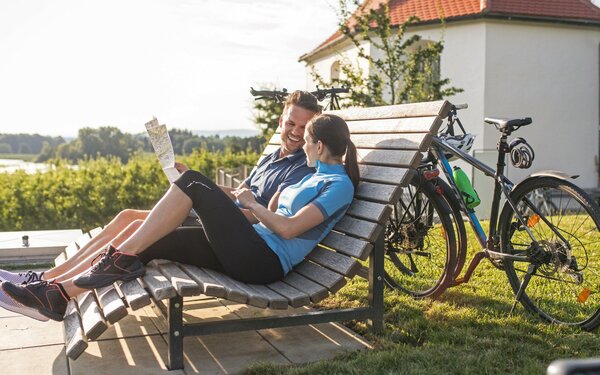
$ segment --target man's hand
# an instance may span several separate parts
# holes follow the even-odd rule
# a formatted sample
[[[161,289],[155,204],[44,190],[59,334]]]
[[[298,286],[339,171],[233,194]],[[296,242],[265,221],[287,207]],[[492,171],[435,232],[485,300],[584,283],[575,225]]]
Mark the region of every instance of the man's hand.
[[[174,166],[176,170],[180,173],[182,173],[190,169],[185,165],[181,163],[177,162],[176,161]]]
[[[240,189],[230,191],[237,199],[244,208],[248,208],[254,203],[256,203],[256,200],[251,190],[244,188]]]

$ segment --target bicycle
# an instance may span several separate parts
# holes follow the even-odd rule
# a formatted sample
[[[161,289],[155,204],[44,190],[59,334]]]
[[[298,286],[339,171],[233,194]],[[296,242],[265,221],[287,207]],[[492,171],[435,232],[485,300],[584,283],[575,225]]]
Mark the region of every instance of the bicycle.
[[[532,124],[531,118],[507,119],[486,118],[484,122],[494,125],[501,134],[497,149],[498,155],[496,169],[491,168],[448,142],[454,135],[454,124],[458,124],[465,136],[465,132],[456,111],[467,106],[455,106],[450,112],[446,129],[433,138],[431,149],[417,176],[442,169],[448,183],[437,177],[426,181],[424,191],[433,189],[451,211],[452,224],[444,227],[445,231],[454,230],[457,235],[457,255],[454,263],[446,262],[434,295],[440,295],[446,288],[468,282],[479,263],[485,258],[498,268],[504,270],[515,295],[510,314],[520,302],[527,311],[537,314],[545,321],[578,326],[586,330],[594,330],[600,323],[600,295],[597,290],[600,283],[600,266],[596,266],[600,255],[600,209],[593,199],[569,180],[573,177],[561,172],[545,171],[534,173],[518,184],[512,183],[504,174],[506,156],[510,154],[512,164],[520,168],[529,168],[533,159],[533,150],[521,137],[509,144],[508,137],[520,128]],[[455,182],[449,160],[450,156],[460,159],[494,179],[494,188],[488,234],[485,233],[473,209],[468,208]],[[482,249],[473,256],[463,277],[459,277],[466,259],[466,232],[459,228],[463,222],[464,213]],[[419,272],[407,273],[405,269],[411,266],[411,262],[398,265],[397,269],[406,279],[422,277]],[[506,201],[500,211],[501,195]]]
[[[332,87],[328,89],[320,89],[317,85],[317,90],[309,92],[316,97],[319,102],[320,102],[328,98],[330,99],[322,110],[338,110],[341,108],[339,102],[339,94],[350,92],[349,88],[342,87],[340,88]],[[255,100],[261,100],[265,99],[269,100],[273,100],[278,103],[284,102],[289,93],[284,87],[281,91],[277,90],[256,90],[251,87],[250,90],[251,95],[255,97]]]

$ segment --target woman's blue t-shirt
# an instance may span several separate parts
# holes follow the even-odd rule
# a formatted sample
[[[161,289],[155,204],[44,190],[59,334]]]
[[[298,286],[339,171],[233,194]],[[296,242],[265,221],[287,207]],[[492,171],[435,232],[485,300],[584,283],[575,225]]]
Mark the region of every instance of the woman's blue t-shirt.
[[[290,186],[283,190],[279,198],[276,213],[289,217],[293,216],[302,208],[312,203],[321,211],[324,217],[323,222],[294,238],[287,240],[272,231],[261,223],[255,224],[254,228],[267,244],[279,257],[285,274],[289,272],[293,266],[301,262],[305,257],[329,232],[345,213],[352,201],[355,189],[342,164],[327,164],[317,161],[316,173],[304,177],[299,183]]]

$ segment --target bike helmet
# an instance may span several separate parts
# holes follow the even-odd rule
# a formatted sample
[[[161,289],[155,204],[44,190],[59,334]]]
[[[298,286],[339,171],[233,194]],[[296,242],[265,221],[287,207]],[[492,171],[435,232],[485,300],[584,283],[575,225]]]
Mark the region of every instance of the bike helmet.
[[[447,135],[442,138],[445,142],[458,149],[466,153],[470,151],[474,143],[475,135],[470,133],[458,135]],[[447,160],[453,160],[457,158],[454,155],[446,153]]]

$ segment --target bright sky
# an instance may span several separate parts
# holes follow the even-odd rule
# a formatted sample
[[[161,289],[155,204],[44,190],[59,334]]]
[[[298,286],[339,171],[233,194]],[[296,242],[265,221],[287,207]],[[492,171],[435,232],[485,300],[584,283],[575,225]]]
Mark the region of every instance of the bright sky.
[[[335,0],[107,0],[101,1],[79,0],[0,1],[0,133],[39,133],[45,135],[76,136],[78,128],[111,125],[132,133],[142,132],[144,123],[154,116],[170,127],[205,130],[252,128],[250,86],[257,88],[265,83],[275,83],[279,87],[309,89],[304,64],[296,62],[299,56],[313,49],[336,30]]]

